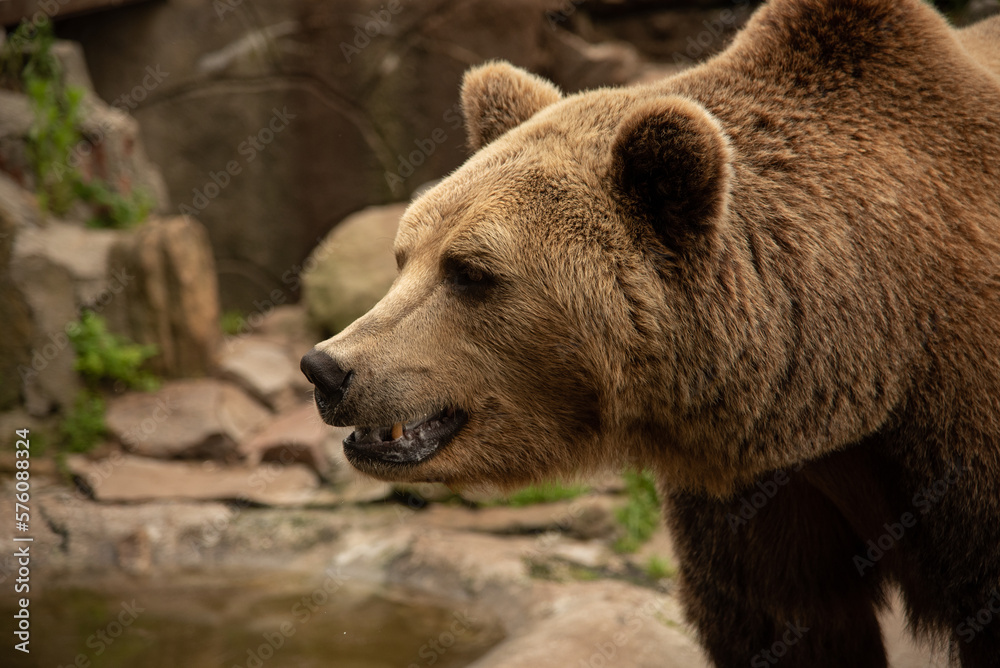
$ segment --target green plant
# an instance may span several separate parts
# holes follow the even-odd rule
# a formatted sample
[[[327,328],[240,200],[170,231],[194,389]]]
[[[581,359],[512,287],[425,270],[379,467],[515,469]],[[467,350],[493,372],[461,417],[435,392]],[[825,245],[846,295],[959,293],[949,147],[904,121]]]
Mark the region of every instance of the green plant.
[[[83,89],[65,85],[61,65],[52,52],[54,40],[51,24],[47,21],[36,26],[24,21],[4,45],[0,65],[0,75],[5,85],[17,84],[28,95],[34,118],[27,140],[28,153],[35,175],[40,207],[57,215],[64,215],[76,200],[83,201],[91,207],[94,215],[88,223],[92,227],[127,228],[144,220],[153,208],[154,200],[148,193],[137,189],[125,194],[118,192],[108,184],[98,179],[85,180],[72,163],[73,151],[84,139],[80,130]]]
[[[245,326],[245,320],[242,314],[239,310],[234,309],[225,311],[221,316],[221,328],[224,333],[231,336],[238,335]]]
[[[121,194],[114,190],[106,183],[98,179],[93,179],[88,182],[78,181],[74,190],[78,197],[91,205],[95,214],[88,222],[88,227],[99,228],[126,229],[144,221],[152,210],[154,205],[153,198],[145,191],[136,188],[126,195]]]
[[[624,530],[624,535],[615,542],[616,552],[631,553],[637,551],[652,535],[660,521],[660,505],[653,476],[649,470],[624,472],[627,498],[627,503],[614,514]]]
[[[657,555],[651,555],[645,566],[646,575],[653,580],[658,580],[666,578],[673,578],[676,574],[676,568],[672,565],[668,559]]]
[[[512,494],[501,502],[505,505],[519,507],[543,503],[548,503],[575,498],[589,491],[589,487],[582,485],[564,485],[553,482],[529,486]]]
[[[108,331],[105,319],[91,311],[84,311],[75,327],[69,328],[68,334],[77,354],[76,369],[90,386],[94,387],[103,382],[119,381],[131,388],[146,390],[154,389],[159,385],[156,377],[142,368],[147,360],[157,354],[156,346],[135,344]]]
[[[28,135],[28,152],[35,171],[40,205],[58,215],[65,213],[76,197],[75,189],[80,179],[78,174],[69,167],[71,152],[82,138],[79,130],[82,90],[64,85],[60,63],[51,52],[54,41],[51,24],[47,21],[37,27],[30,39],[19,39],[7,54],[9,58],[14,58],[13,51],[21,44],[28,54],[20,75],[23,88],[30,100],[34,115],[34,121]]]
[[[90,451],[97,444],[106,433],[106,427],[104,419],[105,407],[104,401],[98,392],[91,390],[83,390],[77,396],[73,407],[67,414],[61,423],[60,430],[61,441],[65,451],[79,453]]]

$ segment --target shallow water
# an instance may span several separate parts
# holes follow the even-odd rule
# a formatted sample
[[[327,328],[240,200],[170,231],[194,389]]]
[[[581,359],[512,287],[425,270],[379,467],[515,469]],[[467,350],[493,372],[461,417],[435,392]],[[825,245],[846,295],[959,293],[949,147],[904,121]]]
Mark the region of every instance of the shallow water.
[[[45,592],[32,592],[30,608],[31,628],[30,656],[13,650],[8,638],[0,650],[2,666],[107,668],[261,668],[265,666],[288,666],[298,668],[419,668],[455,668],[468,665],[504,637],[496,621],[463,615],[463,611],[418,593],[398,589],[378,591],[333,577],[289,579],[287,575],[275,574],[226,580],[165,580],[107,584],[81,583],[46,587]],[[11,620],[15,609],[6,595],[0,602],[0,618]]]

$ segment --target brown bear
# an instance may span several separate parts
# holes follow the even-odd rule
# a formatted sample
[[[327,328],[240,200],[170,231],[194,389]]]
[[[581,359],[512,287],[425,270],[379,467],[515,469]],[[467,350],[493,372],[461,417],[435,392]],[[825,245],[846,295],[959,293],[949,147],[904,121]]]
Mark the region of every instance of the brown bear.
[[[711,659],[719,666],[886,667],[878,617],[890,586],[902,591],[910,625],[924,639],[949,643],[953,659],[966,668],[1000,666],[1000,162],[1000,18],[958,32],[922,0],[774,0],[759,10],[726,51],[701,65],[654,84],[563,96],[553,84],[500,62],[469,71],[461,94],[473,157],[409,206],[394,244],[400,274],[389,292],[369,313],[306,355],[302,364],[325,422],[358,427],[343,443],[347,457],[361,471],[386,480],[510,486],[628,464],[655,470],[680,559],[683,602]]]

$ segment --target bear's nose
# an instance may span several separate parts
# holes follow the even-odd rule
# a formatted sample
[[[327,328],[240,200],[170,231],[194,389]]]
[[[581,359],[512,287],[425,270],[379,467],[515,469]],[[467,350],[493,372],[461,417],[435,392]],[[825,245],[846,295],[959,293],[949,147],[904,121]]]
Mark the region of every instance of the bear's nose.
[[[327,354],[315,348],[303,356],[300,365],[301,370],[306,377],[316,388],[315,398],[321,413],[334,408],[340,403],[348,387],[353,376],[352,372],[342,369],[338,362]]]

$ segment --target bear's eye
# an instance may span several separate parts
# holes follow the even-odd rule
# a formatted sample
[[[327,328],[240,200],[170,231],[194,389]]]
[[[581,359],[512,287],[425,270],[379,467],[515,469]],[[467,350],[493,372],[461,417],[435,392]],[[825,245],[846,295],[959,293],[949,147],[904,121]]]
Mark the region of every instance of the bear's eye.
[[[445,264],[445,279],[450,288],[457,294],[472,296],[481,296],[492,283],[492,277],[481,268],[458,259],[446,259]]]

